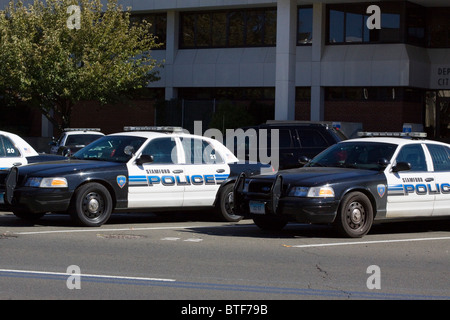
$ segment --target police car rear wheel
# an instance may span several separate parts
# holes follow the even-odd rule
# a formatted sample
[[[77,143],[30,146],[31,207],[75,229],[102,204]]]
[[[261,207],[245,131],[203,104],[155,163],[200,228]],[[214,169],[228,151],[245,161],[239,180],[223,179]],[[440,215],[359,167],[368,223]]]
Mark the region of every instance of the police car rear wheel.
[[[343,199],[335,222],[338,230],[341,235],[348,237],[356,238],[361,237],[368,233],[373,223],[373,210],[372,205],[367,196],[360,192],[353,192],[346,195]]]
[[[233,192],[234,184],[228,184],[221,189],[219,195],[218,202],[216,206],[216,212],[218,217],[223,220],[230,222],[236,222],[240,221],[243,217],[234,213],[234,205]]]
[[[76,190],[70,212],[72,218],[78,223],[84,226],[94,227],[103,225],[110,217],[112,210],[112,199],[108,190],[102,185],[98,183],[90,183],[80,187],[80,188]]]

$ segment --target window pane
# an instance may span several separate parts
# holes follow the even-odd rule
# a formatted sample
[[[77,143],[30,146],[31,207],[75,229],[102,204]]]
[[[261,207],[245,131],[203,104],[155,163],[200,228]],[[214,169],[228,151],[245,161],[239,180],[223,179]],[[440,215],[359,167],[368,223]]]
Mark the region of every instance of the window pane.
[[[299,8],[298,13],[298,27],[297,44],[308,44],[312,42],[312,8]]]
[[[243,12],[230,12],[228,15],[228,22],[229,26],[228,37],[228,45],[231,46],[243,46],[244,44],[244,23]]]
[[[211,22],[210,15],[211,14],[208,13],[204,14],[197,14],[196,31],[196,47],[207,47],[211,46]]]
[[[330,10],[329,15],[329,39],[328,39],[330,43],[337,43],[344,42],[344,12],[340,11],[332,10]]]
[[[433,162],[434,167],[434,171],[450,171],[450,148],[443,146],[439,145],[427,144],[427,146],[431,154]]]
[[[182,14],[181,17],[181,27],[180,42],[180,46],[181,48],[188,47],[194,47],[195,43],[194,41],[195,35],[194,28],[195,30],[195,14]]]
[[[215,47],[222,47],[226,46],[226,18],[227,16],[225,12],[221,12],[217,13],[213,13],[212,16],[212,46]]]
[[[275,9],[273,10],[266,10],[265,13],[264,34],[264,44],[267,45],[276,45],[276,11]]]
[[[381,39],[379,39],[383,42],[396,42],[400,41],[400,14],[392,13],[382,13],[381,16],[381,31],[380,29]]]
[[[346,37],[345,41],[348,42],[362,42],[363,28],[363,19],[362,14],[351,13],[347,12],[346,15]]]
[[[252,45],[262,45],[263,40],[264,24],[264,11],[248,11],[246,17],[247,15],[246,32],[246,44],[251,46]]]

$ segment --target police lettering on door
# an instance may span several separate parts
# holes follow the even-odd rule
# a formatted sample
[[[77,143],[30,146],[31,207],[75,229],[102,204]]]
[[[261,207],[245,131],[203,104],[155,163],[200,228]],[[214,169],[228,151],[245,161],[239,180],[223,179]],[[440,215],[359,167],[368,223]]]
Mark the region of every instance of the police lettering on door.
[[[219,174],[197,175],[175,175],[170,174],[166,175],[158,175],[136,176],[130,176],[129,179],[130,186],[152,186],[160,184],[164,186],[171,186],[206,185],[211,185],[220,184],[228,178],[229,174]]]
[[[388,194],[393,196],[398,195],[406,195],[413,194],[422,195],[431,194],[429,195],[438,194],[450,194],[450,183],[423,183],[423,178],[404,178],[402,182],[408,182],[404,184],[394,184],[388,186]],[[421,182],[416,184],[412,184],[411,182]]]

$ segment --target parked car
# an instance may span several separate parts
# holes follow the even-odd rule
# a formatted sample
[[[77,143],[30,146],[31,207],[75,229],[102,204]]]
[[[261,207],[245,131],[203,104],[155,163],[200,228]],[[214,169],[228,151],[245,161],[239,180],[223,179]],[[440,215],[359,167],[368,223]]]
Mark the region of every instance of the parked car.
[[[69,156],[73,154],[90,143],[105,135],[101,133],[99,128],[66,128],[57,140],[53,140],[50,144],[51,147],[50,152],[52,154],[58,154],[66,156]]]
[[[243,131],[242,137],[234,137],[234,141],[232,150],[239,159],[266,162],[265,157],[274,159],[277,156],[279,170],[300,167],[304,165],[304,159],[313,157],[330,146],[334,144],[347,139],[347,136],[338,128],[330,122],[285,121],[267,121],[267,123],[255,126],[241,128]],[[278,141],[273,141],[276,133],[272,130],[276,130],[279,138]],[[225,144],[230,147],[229,140]],[[275,156],[272,152],[276,152]]]
[[[60,160],[64,157],[59,156],[55,156],[44,154],[40,154],[28,143],[24,139],[17,135],[10,132],[0,131],[0,170],[9,170],[11,167],[25,165],[31,163],[49,161]]]
[[[418,140],[395,137],[382,137],[378,134],[368,138],[352,139],[335,144],[314,158],[302,168],[281,171],[273,175],[242,176],[237,180],[234,197],[235,213],[253,218],[255,224],[264,229],[281,229],[291,220],[306,223],[326,223],[334,224],[341,234],[348,237],[362,237],[369,231],[374,221],[382,222],[411,219],[450,218],[450,144],[424,139],[422,133],[397,133],[406,136],[419,136]]]
[[[183,133],[182,128],[133,127],[124,132],[104,136],[85,147],[66,160],[54,163],[30,165],[11,169],[8,173],[0,174],[0,207],[12,211],[16,216],[26,219],[38,219],[48,212],[68,212],[76,222],[84,226],[99,226],[107,222],[113,211],[128,210],[153,211],[183,209],[211,209],[225,221],[239,221],[243,217],[233,214],[233,188],[235,179],[243,171],[248,175],[259,174],[266,165],[239,162],[232,152],[216,140],[204,137]]]

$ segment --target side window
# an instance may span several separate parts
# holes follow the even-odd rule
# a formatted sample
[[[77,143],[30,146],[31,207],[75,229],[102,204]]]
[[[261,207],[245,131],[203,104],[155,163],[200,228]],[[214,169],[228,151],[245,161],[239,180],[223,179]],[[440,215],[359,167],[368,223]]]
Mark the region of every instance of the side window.
[[[172,138],[157,138],[152,140],[151,140],[149,144],[143,150],[142,154],[149,155],[153,156],[153,164],[175,164],[178,160],[176,144],[175,140]]]
[[[396,158],[396,162],[406,162],[410,163],[411,167],[411,171],[427,171],[427,167],[424,153],[421,144],[412,144],[403,146]]]
[[[185,164],[211,164],[222,163],[224,162],[222,158],[219,153],[213,147],[213,146],[206,141],[200,139],[182,138],[182,144],[185,154]]]
[[[427,146],[431,154],[433,162],[434,167],[434,171],[450,171],[450,148],[442,145],[427,144]]]
[[[3,157],[20,157],[20,153],[18,149],[17,149],[9,138],[4,136],[0,136],[0,156]]]
[[[297,130],[299,136],[301,147],[306,148],[317,147],[315,148],[322,147],[327,147],[328,145],[326,141],[322,135],[318,132],[314,130]]]

